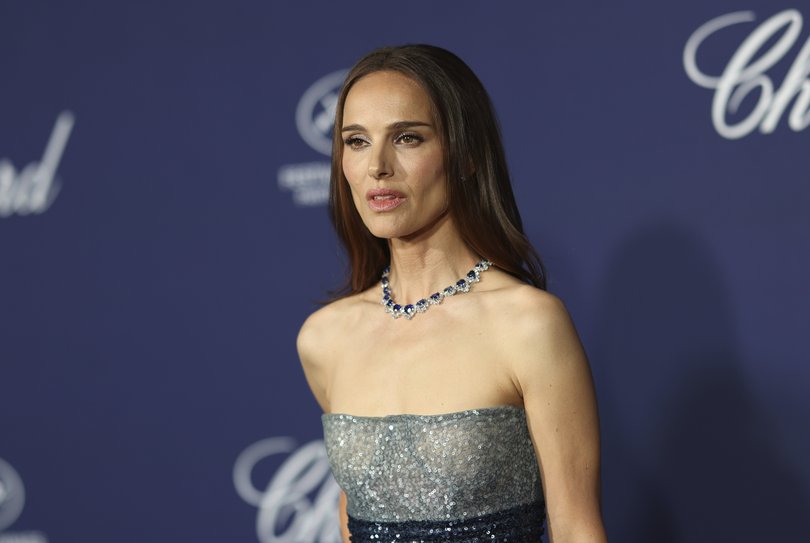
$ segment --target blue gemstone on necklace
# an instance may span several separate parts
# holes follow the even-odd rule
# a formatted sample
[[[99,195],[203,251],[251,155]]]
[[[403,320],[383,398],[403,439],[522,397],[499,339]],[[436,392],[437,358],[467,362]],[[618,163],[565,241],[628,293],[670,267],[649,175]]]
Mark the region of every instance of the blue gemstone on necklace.
[[[471,270],[467,275],[467,278],[474,281],[476,279],[476,275],[475,271]]]
[[[464,279],[461,279],[457,281],[456,286],[461,289],[463,289],[465,286],[466,288],[467,283]]]

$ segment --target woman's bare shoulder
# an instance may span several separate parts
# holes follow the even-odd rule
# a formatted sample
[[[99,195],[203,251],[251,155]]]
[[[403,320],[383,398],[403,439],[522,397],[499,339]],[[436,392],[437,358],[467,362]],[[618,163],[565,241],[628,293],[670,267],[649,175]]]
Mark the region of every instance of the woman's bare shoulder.
[[[545,323],[562,318],[567,318],[568,312],[562,300],[554,294],[527,284],[520,284],[509,288],[503,295],[509,297],[508,305],[513,308],[516,317],[521,316],[520,321],[524,322]]]
[[[488,292],[485,298],[488,303],[487,312],[493,312],[497,317],[497,321],[512,330],[517,324],[519,330],[527,326],[534,326],[567,317],[567,311],[561,299],[549,292],[523,282],[505,273],[499,273]]]
[[[553,294],[530,285],[521,283],[508,285],[494,292],[497,318],[492,321],[504,338],[509,338],[508,343],[524,353],[533,353],[548,352],[574,342],[578,343],[574,326],[564,302],[560,298]]]
[[[309,315],[299,330],[296,343],[298,354],[306,379],[315,398],[324,412],[330,412],[329,392],[333,366],[338,354],[343,351],[347,327],[359,310],[359,296],[350,296],[335,301],[328,304]]]
[[[309,315],[300,328],[297,339],[297,346],[299,355],[304,363],[317,363],[324,358],[328,358],[328,353],[338,347],[341,340],[354,321],[360,319],[359,315],[364,301],[363,293],[336,300],[320,308]]]

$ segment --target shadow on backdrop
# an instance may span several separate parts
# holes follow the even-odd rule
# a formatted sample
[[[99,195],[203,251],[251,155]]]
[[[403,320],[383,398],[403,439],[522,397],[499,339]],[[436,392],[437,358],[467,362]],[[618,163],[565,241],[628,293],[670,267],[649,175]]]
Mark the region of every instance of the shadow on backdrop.
[[[776,431],[757,406],[742,375],[733,314],[721,275],[705,243],[677,224],[653,223],[636,230],[617,250],[605,276],[590,356],[598,387],[603,445],[603,507],[610,540],[634,543],[797,541],[806,539],[804,515],[810,509],[801,480],[783,461]]]

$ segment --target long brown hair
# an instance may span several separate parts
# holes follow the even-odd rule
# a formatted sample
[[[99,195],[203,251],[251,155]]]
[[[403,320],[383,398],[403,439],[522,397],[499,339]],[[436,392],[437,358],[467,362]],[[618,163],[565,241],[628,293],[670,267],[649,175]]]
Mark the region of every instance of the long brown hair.
[[[428,94],[442,138],[448,187],[449,212],[464,241],[474,251],[508,273],[541,289],[546,289],[546,271],[538,255],[525,235],[512,189],[498,123],[488,94],[474,72],[456,55],[439,47],[421,44],[376,49],[360,59],[348,73],[337,102],[332,154],[329,209],[331,221],[349,257],[350,272],[344,287],[335,293],[340,297],[362,292],[376,283],[390,258],[387,240],[373,236],[363,222],[355,206],[342,166],[343,144],[341,133],[345,100],[352,86],[363,77],[377,71],[396,71],[416,81]]]

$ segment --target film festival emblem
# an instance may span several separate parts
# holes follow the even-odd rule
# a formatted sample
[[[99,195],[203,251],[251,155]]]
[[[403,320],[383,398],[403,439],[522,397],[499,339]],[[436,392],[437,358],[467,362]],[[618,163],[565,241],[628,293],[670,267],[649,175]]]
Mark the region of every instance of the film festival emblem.
[[[297,130],[303,141],[316,152],[327,157],[331,156],[332,136],[335,113],[339,90],[348,71],[339,70],[320,78],[305,91],[298,103],[295,118]],[[278,188],[292,192],[294,203],[300,206],[315,206],[325,204],[328,198],[330,170],[330,162],[325,160],[283,165],[278,170]]]
[[[74,123],[74,117],[72,113],[65,111],[58,116],[40,162],[32,162],[18,172],[10,159],[0,157],[0,218],[8,217],[14,214],[23,215],[44,213],[51,205],[60,189],[56,173]]]
[[[798,52],[780,85],[774,84],[772,71],[790,52],[798,42],[803,24],[801,12],[789,8],[769,18],[756,27],[741,43],[719,75],[709,75],[699,68],[697,57],[699,49],[716,34],[731,26],[756,21],[755,13],[748,11],[735,12],[712,19],[696,30],[687,41],[683,53],[684,68],[688,76],[695,84],[714,91],[710,117],[716,130],[723,138],[738,139],[747,136],[757,129],[764,134],[771,134],[789,109],[787,124],[795,132],[804,131],[810,124],[810,40],[805,42]],[[743,102],[754,103],[753,107],[742,108]]]
[[[22,480],[16,470],[9,464],[0,458],[0,543],[47,543],[47,539],[43,533],[36,531],[7,531],[17,521],[23,510],[25,502],[25,491]]]

